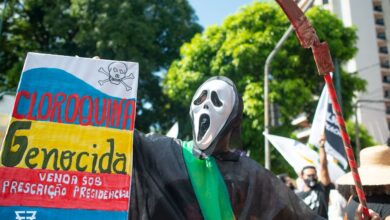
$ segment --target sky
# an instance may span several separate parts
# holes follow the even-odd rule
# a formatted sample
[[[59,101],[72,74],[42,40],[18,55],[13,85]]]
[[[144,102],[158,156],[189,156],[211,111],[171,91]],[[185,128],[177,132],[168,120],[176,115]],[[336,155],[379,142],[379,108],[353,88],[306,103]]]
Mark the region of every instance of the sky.
[[[199,20],[198,22],[205,28],[210,25],[214,24],[221,25],[226,17],[238,11],[241,6],[247,5],[253,2],[255,0],[189,0],[189,2],[193,8]]]

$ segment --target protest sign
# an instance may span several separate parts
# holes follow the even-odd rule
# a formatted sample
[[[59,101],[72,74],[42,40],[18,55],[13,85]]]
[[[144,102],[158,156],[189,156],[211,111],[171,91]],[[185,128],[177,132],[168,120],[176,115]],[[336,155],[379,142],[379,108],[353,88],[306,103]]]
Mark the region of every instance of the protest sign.
[[[0,153],[0,215],[4,219],[127,219],[129,202],[132,164],[132,149],[138,79],[138,63],[30,53],[26,59],[17,92],[11,120]]]

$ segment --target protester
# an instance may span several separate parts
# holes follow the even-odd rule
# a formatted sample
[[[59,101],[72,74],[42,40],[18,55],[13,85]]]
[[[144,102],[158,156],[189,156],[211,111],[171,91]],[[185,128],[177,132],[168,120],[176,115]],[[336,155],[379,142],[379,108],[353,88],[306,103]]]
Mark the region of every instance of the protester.
[[[292,219],[322,219],[312,212],[298,197],[270,172],[259,165],[240,151],[231,150],[230,146],[236,136],[238,139],[242,116],[243,103],[232,81],[225,77],[212,77],[200,86],[193,98],[190,109],[191,120],[193,127],[193,141],[186,142],[158,135],[145,135],[140,132],[136,131],[134,137],[134,159],[132,181],[132,188],[129,219]]]
[[[360,153],[360,166],[358,169],[367,201],[368,208],[378,213],[382,220],[383,219],[390,220],[390,147],[383,145],[381,146],[376,146],[363,149]],[[356,218],[354,212],[358,206],[359,202],[354,185],[354,181],[351,172],[341,177],[336,181],[339,186],[348,185],[353,193],[348,202],[347,209],[347,216],[349,220]]]
[[[299,197],[313,210],[319,215],[325,218],[329,217],[328,216],[328,210],[329,196],[330,190],[334,187],[330,180],[325,149],[324,150],[325,140],[325,135],[322,135],[319,143],[320,165],[320,178],[318,182],[317,172],[315,166],[305,166],[301,171],[301,177],[305,183],[303,191],[297,193],[298,197]]]
[[[345,211],[347,205],[347,201],[337,190],[331,189],[329,195],[328,215],[329,220],[330,219],[335,220],[342,220],[344,219]]]

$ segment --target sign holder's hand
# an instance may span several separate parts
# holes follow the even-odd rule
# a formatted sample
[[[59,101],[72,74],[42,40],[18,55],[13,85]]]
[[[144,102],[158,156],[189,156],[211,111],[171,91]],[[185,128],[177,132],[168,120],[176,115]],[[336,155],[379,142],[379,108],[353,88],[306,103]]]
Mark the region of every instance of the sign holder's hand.
[[[364,216],[363,213],[363,207],[360,203],[357,209],[356,208],[354,220],[379,220],[381,219],[379,215],[379,214],[370,209],[368,210],[369,212],[369,216]]]

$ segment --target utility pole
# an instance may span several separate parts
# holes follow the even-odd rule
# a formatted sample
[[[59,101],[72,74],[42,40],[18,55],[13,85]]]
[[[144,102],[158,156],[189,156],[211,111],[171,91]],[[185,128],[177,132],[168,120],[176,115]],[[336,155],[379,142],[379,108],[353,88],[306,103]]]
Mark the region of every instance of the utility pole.
[[[269,91],[268,84],[270,69],[270,64],[276,54],[280,49],[283,44],[287,39],[289,36],[293,31],[293,27],[291,24],[282,37],[278,42],[275,47],[268,56],[265,63],[264,70],[264,134],[267,135],[269,134],[269,99],[268,95]],[[264,139],[265,143],[265,168],[269,170],[271,169],[270,154],[269,142],[268,142],[267,138]],[[314,0],[307,0],[309,1],[305,1],[298,7],[303,8],[303,12],[307,11],[308,9],[312,4]]]
[[[358,115],[357,111],[358,109],[358,105],[359,99],[356,103],[355,110],[355,138],[356,150],[355,154],[356,156],[356,160],[358,164],[359,166],[360,164],[360,151],[361,147],[360,142],[360,131],[358,119]]]
[[[269,135],[269,99],[268,95],[269,91],[268,84],[270,69],[270,64],[272,60],[283,44],[292,32],[293,31],[293,27],[291,24],[289,27],[282,37],[268,56],[264,67],[264,131],[265,135]],[[269,170],[271,169],[269,143],[266,137],[265,140],[265,168]]]

